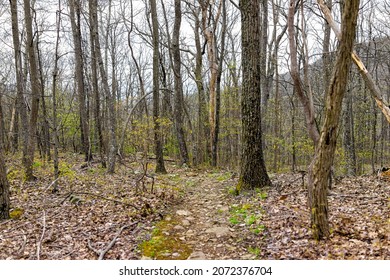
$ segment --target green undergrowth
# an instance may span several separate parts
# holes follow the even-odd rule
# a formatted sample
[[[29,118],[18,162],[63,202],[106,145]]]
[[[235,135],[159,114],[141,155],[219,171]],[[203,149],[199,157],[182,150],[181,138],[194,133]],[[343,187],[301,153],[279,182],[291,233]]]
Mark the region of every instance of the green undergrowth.
[[[192,252],[192,248],[178,238],[180,237],[174,232],[174,227],[179,224],[179,221],[172,219],[166,219],[157,223],[151,235],[150,239],[145,241],[140,244],[140,248],[142,255],[153,259],[162,260],[184,260],[188,258]]]
[[[239,225],[244,227],[254,234],[257,235],[261,234],[265,230],[265,226],[262,223],[263,210],[258,208],[259,206],[254,207],[253,205],[248,203],[243,203],[245,204],[234,205],[230,208],[230,212],[229,221],[232,225]]]
[[[208,175],[209,178],[212,178],[218,181],[218,182],[222,182],[227,180],[231,178],[232,177],[232,173],[231,172],[217,171],[216,172],[210,173]]]

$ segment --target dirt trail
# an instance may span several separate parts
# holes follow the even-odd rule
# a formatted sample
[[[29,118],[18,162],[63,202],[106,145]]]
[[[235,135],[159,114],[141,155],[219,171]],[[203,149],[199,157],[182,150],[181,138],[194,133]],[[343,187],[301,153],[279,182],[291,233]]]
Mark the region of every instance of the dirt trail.
[[[239,230],[246,224],[232,223],[232,206],[235,206],[232,195],[228,191],[234,185],[234,181],[231,177],[231,173],[217,173],[213,174],[188,172],[185,178],[186,184],[183,202],[170,209],[169,214],[166,215],[163,221],[156,225],[156,229],[160,227],[162,235],[175,238],[177,242],[184,244],[178,248],[170,248],[168,241],[166,246],[162,246],[158,249],[167,251],[162,254],[156,252],[151,256],[156,258],[179,259],[183,258],[194,259],[252,259],[256,257],[256,254],[249,252],[247,247],[245,233],[254,236],[252,232]],[[179,250],[184,246],[188,246],[187,254],[181,254],[184,252],[174,252]]]

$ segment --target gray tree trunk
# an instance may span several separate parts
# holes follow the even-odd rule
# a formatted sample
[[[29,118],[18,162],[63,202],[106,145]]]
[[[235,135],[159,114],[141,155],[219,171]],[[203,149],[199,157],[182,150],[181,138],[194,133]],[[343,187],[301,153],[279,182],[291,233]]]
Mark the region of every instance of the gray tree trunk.
[[[159,86],[159,38],[158,19],[156,3],[156,0],[150,0],[151,8],[152,25],[153,49],[153,110],[154,132],[154,139],[156,158],[156,172],[161,173],[166,173],[163,156],[163,149],[161,135],[161,129],[159,123],[159,105],[160,101]]]
[[[80,18],[81,16],[81,4],[80,0],[69,0],[69,4],[71,24],[73,39],[74,43],[75,61],[75,72],[77,92],[79,104],[80,123],[81,131],[81,137],[83,153],[85,154],[85,161],[90,161],[92,158],[90,143],[90,137],[88,121],[87,107],[86,102],[86,98],[84,80],[84,71],[82,51]]]
[[[174,86],[175,90],[174,109],[174,115],[176,132],[182,164],[189,164],[189,159],[183,126],[183,110],[184,106],[183,89],[181,70],[180,40],[180,32],[182,15],[181,10],[181,0],[175,0],[174,3],[175,16],[173,32],[172,41],[173,70],[174,74]]]
[[[111,92],[109,87],[107,74],[104,65],[102,57],[99,36],[98,31],[97,4],[97,0],[89,0],[90,9],[91,13],[91,25],[94,38],[95,48],[95,53],[102,81],[103,89],[105,93],[107,103],[108,111],[108,130],[109,134],[108,149],[107,172],[111,174],[115,172],[116,158],[117,152],[116,129],[115,101],[115,95]]]
[[[28,59],[30,68],[30,75],[32,96],[31,109],[30,119],[29,124],[29,134],[27,148],[27,155],[24,163],[26,180],[31,181],[35,179],[35,177],[33,174],[33,167],[36,139],[37,121],[38,119],[39,103],[41,91],[41,86],[38,73],[38,68],[36,56],[36,52],[35,47],[32,26],[32,20],[31,11],[30,0],[24,0],[25,23],[26,27],[27,40],[26,47],[28,54]]]

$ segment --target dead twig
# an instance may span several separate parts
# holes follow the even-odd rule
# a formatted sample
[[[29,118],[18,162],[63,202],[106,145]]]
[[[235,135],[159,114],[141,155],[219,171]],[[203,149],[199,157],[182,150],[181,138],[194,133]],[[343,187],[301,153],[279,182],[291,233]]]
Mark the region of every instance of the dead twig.
[[[46,232],[46,214],[44,209],[43,211],[43,215],[42,219],[43,225],[42,233],[40,239],[37,244],[37,260],[39,260],[40,259],[40,255],[41,247],[45,232]]]
[[[107,247],[101,250],[99,250],[93,247],[91,243],[90,239],[88,239],[88,247],[99,256],[98,259],[99,260],[103,260],[105,255],[115,244],[118,238],[123,231],[124,230],[135,225],[139,223],[138,221],[136,222],[131,223],[133,224],[123,226],[120,228],[112,240],[107,246]]]
[[[19,258],[23,255],[27,242],[27,236],[24,232],[23,230],[23,242],[20,248],[17,253],[18,258]]]
[[[58,181],[60,177],[58,177],[58,178],[51,182],[48,187],[45,188],[44,191],[48,191],[46,190],[50,189],[50,187]]]

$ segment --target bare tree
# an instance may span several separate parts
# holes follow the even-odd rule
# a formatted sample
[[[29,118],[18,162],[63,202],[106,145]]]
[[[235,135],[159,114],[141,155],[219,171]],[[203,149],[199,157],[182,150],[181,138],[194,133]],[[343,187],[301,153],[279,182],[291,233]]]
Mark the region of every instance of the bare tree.
[[[158,20],[156,0],[150,0],[151,9],[152,25],[153,49],[153,110],[154,132],[154,139],[156,158],[156,172],[162,173],[166,173],[163,156],[163,150],[161,138],[161,131],[159,121],[159,105],[160,101],[159,86],[159,36]]]
[[[29,135],[27,147],[27,155],[24,160],[25,172],[26,179],[31,181],[35,179],[35,176],[33,174],[33,168],[34,156],[36,140],[36,133],[38,116],[40,95],[41,93],[41,85],[38,73],[38,66],[36,56],[36,51],[34,41],[32,26],[32,18],[31,11],[30,0],[24,0],[24,6],[25,20],[27,40],[26,48],[27,48],[29,64],[31,87],[32,94],[31,111],[29,126]]]
[[[23,161],[25,162],[27,155],[27,149],[29,133],[28,118],[26,105],[24,95],[24,88],[22,63],[21,46],[19,38],[18,13],[16,0],[11,0],[10,3],[11,8],[12,24],[12,32],[14,51],[15,68],[16,74],[17,98],[17,111],[16,113],[20,115],[22,129],[21,129],[23,153]],[[19,118],[15,115],[15,119]]]
[[[87,108],[86,101],[84,73],[82,46],[81,29],[81,0],[68,0],[69,5],[71,24],[73,38],[75,59],[75,71],[76,83],[79,105],[80,122],[81,132],[81,137],[83,152],[85,155],[85,161],[89,161],[92,159],[92,155],[90,147],[90,135],[89,130]]]
[[[342,106],[342,102],[346,89],[351,61],[351,53],[353,49],[359,6],[359,0],[345,1],[345,6],[343,10],[342,25],[341,35],[343,39],[340,44],[335,66],[330,80],[330,84],[327,92],[326,101],[325,118],[315,156],[309,174],[309,202],[311,217],[311,225],[314,238],[318,240],[329,236],[328,212],[327,189],[328,178],[333,161],[337,138],[340,114]]]
[[[52,91],[53,113],[52,118],[54,145],[54,156],[53,160],[54,174],[53,193],[58,191],[59,167],[59,160],[58,151],[59,147],[58,134],[57,106],[57,88],[58,70],[59,50],[60,36],[61,14],[62,13],[61,8],[61,0],[58,1],[58,6],[56,22],[56,40],[55,44],[54,65],[52,77]]]
[[[108,158],[107,173],[115,173],[115,168],[117,151],[116,130],[115,100],[114,94],[110,90],[108,82],[108,79],[102,56],[98,30],[97,0],[89,0],[90,10],[90,19],[93,35],[95,48],[95,52],[96,58],[102,81],[103,89],[105,93],[107,103],[108,111],[108,130],[109,134],[108,149]]]
[[[173,65],[174,79],[175,97],[174,102],[174,113],[175,125],[178,142],[182,164],[188,164],[189,160],[186,141],[185,138],[183,126],[183,110],[184,106],[183,89],[181,70],[180,38],[180,32],[182,16],[181,7],[181,0],[174,0],[175,19],[174,24],[173,30],[172,47]]]

